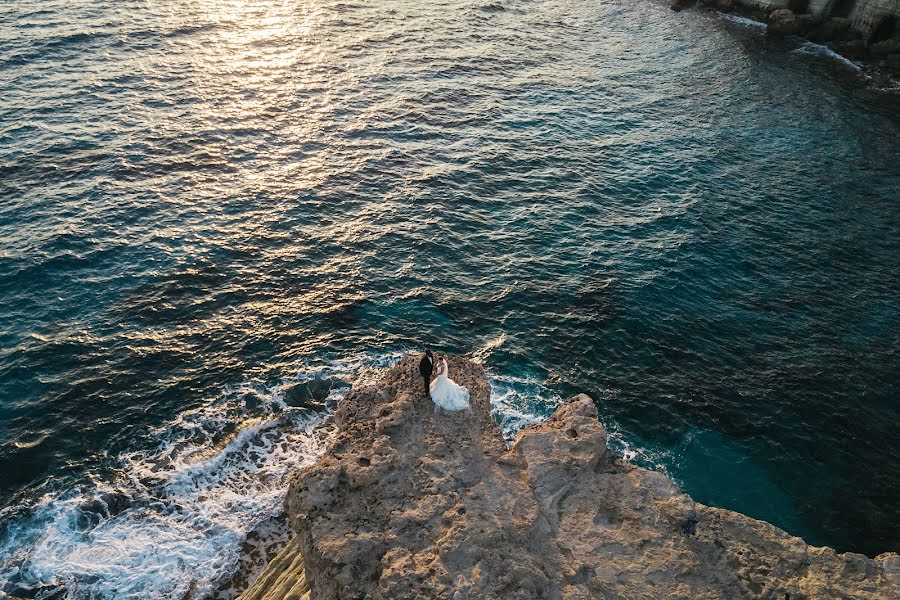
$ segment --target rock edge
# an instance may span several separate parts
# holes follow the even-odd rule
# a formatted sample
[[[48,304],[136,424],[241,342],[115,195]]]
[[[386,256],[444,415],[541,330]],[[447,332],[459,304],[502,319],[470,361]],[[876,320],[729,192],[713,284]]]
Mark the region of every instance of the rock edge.
[[[387,372],[378,384],[353,389],[339,404],[335,418],[339,431],[332,445],[317,463],[294,474],[286,499],[286,509],[296,536],[244,595],[243,599],[428,599],[749,598],[900,598],[900,556],[889,552],[874,558],[810,546],[772,525],[740,514],[696,503],[664,475],[633,466],[608,449],[606,433],[591,399],[582,393],[560,407],[546,422],[524,429],[508,450],[490,413],[490,389],[481,367],[461,357],[449,357],[451,377],[471,391],[471,411],[437,414],[422,390],[415,357],[408,356]]]
[[[825,45],[845,58],[862,63],[875,78],[889,87],[894,87],[891,78],[900,77],[900,0],[671,0],[670,8],[677,12],[696,4],[704,8],[747,16],[767,24],[767,33],[776,36],[800,36],[812,42]]]

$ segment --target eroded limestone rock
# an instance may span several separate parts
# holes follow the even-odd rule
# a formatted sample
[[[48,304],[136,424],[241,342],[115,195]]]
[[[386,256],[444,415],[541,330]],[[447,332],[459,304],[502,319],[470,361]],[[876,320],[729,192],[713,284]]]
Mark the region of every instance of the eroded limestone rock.
[[[589,396],[577,395],[544,423],[523,430],[509,450],[490,414],[489,387],[479,366],[459,357],[450,357],[451,376],[471,391],[471,411],[436,414],[421,388],[416,357],[408,357],[387,372],[379,384],[352,390],[340,403],[336,417],[340,430],[330,450],[314,465],[295,474],[285,504],[297,536],[243,597],[254,600],[291,598],[332,599],[428,599],[749,598],[900,598],[900,556],[890,553],[874,558],[812,547],[768,523],[694,502],[664,475],[632,466],[607,448],[607,435]]]

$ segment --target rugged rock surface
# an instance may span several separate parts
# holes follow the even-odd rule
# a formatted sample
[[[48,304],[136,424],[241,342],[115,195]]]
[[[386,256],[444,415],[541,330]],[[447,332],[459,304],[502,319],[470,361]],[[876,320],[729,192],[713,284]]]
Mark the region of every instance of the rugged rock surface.
[[[866,40],[881,41],[880,39],[873,40],[877,32],[882,39],[887,39],[896,35],[897,18],[900,17],[900,2],[896,0],[736,0],[737,4],[751,10],[757,10],[769,15],[774,11],[781,9],[789,9],[798,14],[807,14],[818,23],[826,22],[830,18],[846,18],[853,30]]]
[[[810,15],[805,14],[801,15],[797,15],[789,9],[776,9],[770,14],[768,23],[770,32],[782,35],[795,35],[805,33],[812,24],[812,19]]]
[[[854,29],[860,32],[867,41],[882,41],[874,38],[878,32],[880,38],[886,39],[898,36],[898,18],[900,18],[900,2],[896,0],[845,0],[846,11],[851,20],[851,24]],[[828,14],[832,14],[842,3],[837,0],[833,0],[828,7]]]
[[[768,33],[777,36],[803,36],[815,42],[825,44],[846,57],[861,61],[866,65],[875,67],[875,80],[882,80],[881,75],[900,76],[900,0],[672,0],[670,7],[677,12],[696,4],[702,7],[725,12],[737,12],[768,24]]]
[[[850,22],[848,18],[834,17],[816,24],[806,33],[807,37],[813,41],[821,42],[836,41],[849,41],[860,38],[860,34],[850,29]]]
[[[889,553],[876,558],[813,547],[771,525],[736,513],[697,504],[663,475],[633,466],[607,449],[607,436],[591,399],[577,395],[544,423],[524,430],[509,450],[490,415],[489,388],[480,367],[459,357],[450,357],[450,376],[471,390],[471,411],[437,415],[422,391],[415,357],[408,357],[387,372],[380,384],[352,390],[340,403],[335,417],[340,430],[332,447],[316,464],[295,474],[285,504],[297,536],[244,595],[244,599],[460,599],[715,598],[900,598],[900,555]]]

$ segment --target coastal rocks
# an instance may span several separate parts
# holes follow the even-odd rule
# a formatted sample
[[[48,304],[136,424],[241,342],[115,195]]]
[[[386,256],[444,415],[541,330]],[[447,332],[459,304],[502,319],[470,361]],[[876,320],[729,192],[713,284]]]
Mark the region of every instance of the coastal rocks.
[[[293,538],[285,547],[269,564],[266,569],[257,579],[254,586],[241,595],[241,600],[264,600],[268,599],[291,600],[310,600],[310,592],[306,581],[302,555],[298,546],[297,539]]]
[[[892,0],[736,0],[737,4],[748,9],[761,9],[769,15],[770,31],[773,23],[779,24],[791,20],[783,10],[790,10],[796,18],[806,20],[812,33],[811,38],[815,41],[849,41],[857,38],[862,39],[871,44],[893,39],[900,39],[900,2]]]
[[[703,7],[713,9],[724,12],[732,11],[735,7],[735,0],[698,0],[697,4]]]
[[[872,53],[879,56],[886,56],[900,53],[900,39],[891,39],[872,44],[869,48]]]
[[[674,0],[670,8],[676,12],[694,5],[722,12],[736,12],[767,23],[767,33],[776,36],[803,36],[814,42],[826,45],[846,57],[880,68],[873,73],[879,81],[882,75],[900,76],[900,0]]]
[[[774,10],[788,8],[790,4],[790,0],[736,0],[736,4],[751,11],[758,11],[767,14]]]
[[[775,10],[769,15],[768,26],[768,31],[773,34],[784,35],[798,35],[806,32],[812,24],[812,18],[809,14],[803,15],[797,15],[789,9],[784,8]]]
[[[579,394],[543,423],[523,430],[509,450],[490,414],[490,389],[479,366],[458,357],[450,357],[450,375],[471,391],[471,411],[436,414],[422,391],[415,357],[406,357],[377,384],[354,389],[340,402],[335,419],[340,430],[328,452],[313,466],[298,471],[291,483],[285,505],[296,536],[245,594],[244,599],[434,599],[745,598],[900,598],[900,556],[890,553],[874,558],[813,547],[767,523],[695,502],[663,475],[633,466],[608,449],[606,432],[589,397]]]
[[[852,59],[862,60],[868,57],[869,53],[868,49],[864,41],[859,39],[843,42],[838,42],[833,44],[834,48],[843,56]]]
[[[871,43],[899,37],[898,24],[900,20],[900,2],[896,0],[857,0],[847,14],[851,19],[851,27],[861,33],[864,39]]]
[[[695,4],[695,0],[676,0],[670,5],[670,9],[674,11],[674,12],[678,12]]]
[[[856,39],[861,39],[861,34],[855,31],[850,28],[850,19],[843,17],[833,17],[816,24],[807,31],[806,35],[811,41],[820,42],[827,42],[831,41],[844,42],[850,41]]]

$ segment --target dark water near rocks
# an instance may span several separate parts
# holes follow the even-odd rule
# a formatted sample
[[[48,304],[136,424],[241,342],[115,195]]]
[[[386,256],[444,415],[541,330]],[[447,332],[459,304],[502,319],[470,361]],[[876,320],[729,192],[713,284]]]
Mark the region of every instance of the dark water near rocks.
[[[650,1],[375,3],[280,0],[66,2],[8,2],[0,15],[0,504],[0,591],[45,598],[64,587],[77,597],[202,597],[231,576],[246,534],[278,511],[286,472],[320,452],[328,431],[318,425],[348,385],[423,344],[478,357],[492,374],[497,412],[509,431],[551,410],[560,397],[584,390],[595,398],[619,448],[639,463],[665,469],[698,500],[764,518],[814,543],[871,554],[900,548],[900,436],[896,390],[900,341],[900,119],[895,96],[875,90],[853,69],[711,14],[678,13]]]

